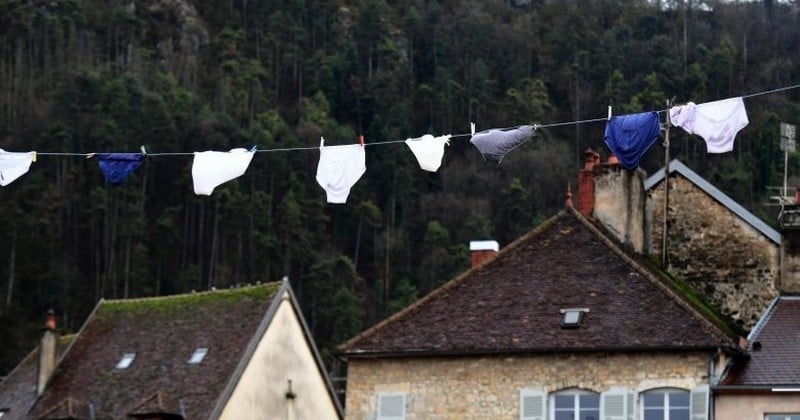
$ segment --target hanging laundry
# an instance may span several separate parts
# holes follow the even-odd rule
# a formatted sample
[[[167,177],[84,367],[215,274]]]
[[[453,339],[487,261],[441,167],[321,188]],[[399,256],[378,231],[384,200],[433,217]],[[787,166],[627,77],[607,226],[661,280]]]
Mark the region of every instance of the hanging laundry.
[[[109,185],[119,185],[125,182],[130,175],[139,167],[144,159],[145,155],[140,153],[110,153],[104,154],[101,153],[93,155],[99,159],[99,166],[106,180]]]
[[[319,185],[325,190],[328,203],[345,203],[352,187],[366,171],[364,146],[358,144],[349,145],[320,147],[320,158],[316,175],[316,179]]]
[[[486,161],[498,163],[510,152],[532,138],[534,134],[534,126],[525,125],[514,129],[493,129],[479,132],[474,135],[470,141],[478,150],[482,155]]]
[[[660,134],[660,125],[657,111],[611,117],[607,124],[605,131],[605,142],[612,152],[619,160],[622,167],[629,170],[633,170],[637,168],[642,157],[645,153],[655,142]]]
[[[195,152],[192,168],[193,185],[195,194],[200,195],[211,195],[216,187],[224,183],[239,177],[245,173],[252,159],[255,152],[254,150],[249,151],[243,148],[235,148],[227,152],[211,151],[199,152]]]
[[[0,186],[6,186],[28,172],[31,164],[35,158],[35,152],[8,152],[0,148]]]
[[[697,105],[691,102],[685,105],[673,107],[669,111],[670,122],[674,125],[681,127],[690,134],[700,135],[706,141],[708,153],[725,153],[733,150],[735,137],[739,131],[749,124],[744,102],[741,96]]]
[[[449,144],[450,135],[435,137],[429,133],[418,138],[404,140],[416,158],[421,168],[426,171],[435,172],[439,169],[444,153],[444,146]]]

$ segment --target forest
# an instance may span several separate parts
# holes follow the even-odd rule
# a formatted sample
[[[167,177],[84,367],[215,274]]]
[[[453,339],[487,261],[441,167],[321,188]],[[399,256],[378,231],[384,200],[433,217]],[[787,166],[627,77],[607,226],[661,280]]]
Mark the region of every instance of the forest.
[[[503,246],[563,208],[568,184],[574,190],[584,150],[590,147],[608,156],[603,140],[604,123],[570,123],[605,117],[610,105],[615,115],[665,109],[668,103],[705,102],[780,89],[800,83],[800,3],[783,1],[647,0],[89,0],[0,0],[0,149],[41,152],[28,173],[0,190],[0,377],[6,374],[37,342],[45,311],[55,309],[63,333],[76,332],[99,300],[164,295],[289,279],[324,357],[331,363],[334,347],[469,267],[468,242],[477,239],[495,239]],[[779,145],[779,122],[800,124],[800,89],[786,89],[745,99],[750,124],[738,134],[733,153],[707,154],[704,140],[673,128],[668,151],[770,224],[775,224],[776,208],[765,205],[783,182],[784,169],[796,176],[800,161],[790,153],[787,169]],[[366,139],[366,171],[343,204],[328,204],[315,178],[321,135],[328,145],[354,144],[361,134]],[[191,152],[259,147],[245,175],[217,188],[210,197],[192,192]],[[481,129],[551,123],[499,164],[485,162],[469,141],[470,121]],[[95,160],[79,154],[98,152],[138,152],[143,145],[152,155],[122,186],[107,185]],[[427,134],[454,134],[438,172],[423,172],[402,140]],[[650,173],[663,166],[665,150],[659,141],[645,156],[641,166]]]

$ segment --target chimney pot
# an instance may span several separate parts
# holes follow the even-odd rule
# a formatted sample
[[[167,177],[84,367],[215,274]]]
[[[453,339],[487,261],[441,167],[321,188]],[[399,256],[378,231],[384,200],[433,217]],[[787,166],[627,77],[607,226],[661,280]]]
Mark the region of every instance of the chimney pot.
[[[499,242],[492,240],[485,240],[481,241],[470,241],[471,261],[471,266],[474,267],[478,266],[495,257],[499,251]]]
[[[608,164],[610,164],[614,165],[619,164],[619,161],[617,157],[613,154],[609,155]]]
[[[49,330],[56,330],[57,326],[56,318],[55,313],[51,308],[47,313],[46,316],[45,324],[45,328]]]
[[[795,194],[795,204],[800,204],[800,187],[796,187]]]
[[[584,152],[586,159],[584,169],[579,170],[578,191],[578,211],[585,216],[591,216],[594,208],[594,165],[599,162],[599,154],[589,148]]]

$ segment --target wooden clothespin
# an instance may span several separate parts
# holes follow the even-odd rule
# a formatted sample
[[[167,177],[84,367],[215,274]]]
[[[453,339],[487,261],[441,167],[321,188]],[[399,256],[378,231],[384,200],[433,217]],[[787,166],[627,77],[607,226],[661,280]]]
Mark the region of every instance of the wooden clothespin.
[[[363,133],[362,135],[359,135],[359,143],[362,147],[363,148],[365,144],[364,139]]]

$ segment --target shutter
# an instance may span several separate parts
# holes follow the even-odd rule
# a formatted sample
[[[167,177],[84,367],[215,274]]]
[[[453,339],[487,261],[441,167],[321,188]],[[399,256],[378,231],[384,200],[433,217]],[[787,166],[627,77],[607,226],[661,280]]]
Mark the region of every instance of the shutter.
[[[635,394],[629,392],[627,395],[627,420],[633,420],[634,418],[634,405],[636,400],[635,399]]]
[[[618,388],[613,388],[601,394],[601,418],[604,420],[628,420],[632,415],[632,395],[627,390]]]
[[[520,390],[520,420],[546,420],[546,394],[542,391],[527,389]]]
[[[382,393],[378,395],[378,413],[377,420],[405,420],[405,415],[406,395],[403,393]]]
[[[691,420],[708,420],[709,395],[709,385],[701,385],[691,391],[690,400],[690,416]]]

